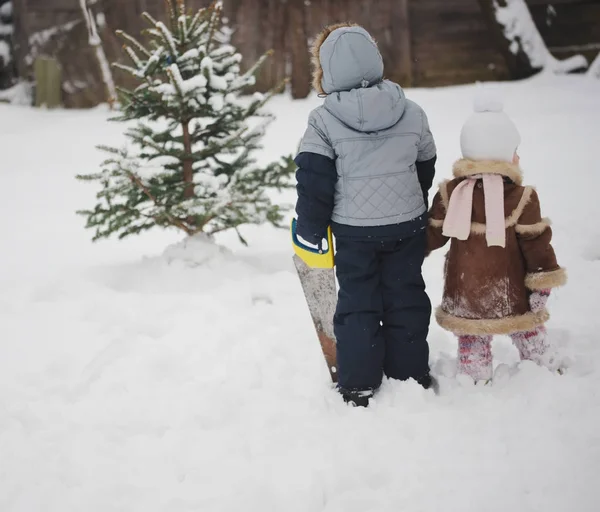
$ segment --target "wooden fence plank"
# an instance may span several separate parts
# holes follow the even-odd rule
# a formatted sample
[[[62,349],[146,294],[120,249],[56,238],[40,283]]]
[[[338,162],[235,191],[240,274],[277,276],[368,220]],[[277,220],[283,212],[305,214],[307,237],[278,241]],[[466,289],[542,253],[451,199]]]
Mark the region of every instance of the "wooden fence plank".
[[[311,75],[309,54],[307,44],[308,39],[305,27],[305,15],[304,0],[288,0],[288,5],[287,9],[288,13],[287,32],[289,35],[291,67],[291,89],[293,98],[303,98],[307,97],[311,89]]]
[[[392,38],[398,46],[397,73],[400,82],[409,88],[413,82],[413,70],[412,63],[413,57],[411,35],[410,13],[409,11],[408,0],[397,0],[393,15],[393,25]]]

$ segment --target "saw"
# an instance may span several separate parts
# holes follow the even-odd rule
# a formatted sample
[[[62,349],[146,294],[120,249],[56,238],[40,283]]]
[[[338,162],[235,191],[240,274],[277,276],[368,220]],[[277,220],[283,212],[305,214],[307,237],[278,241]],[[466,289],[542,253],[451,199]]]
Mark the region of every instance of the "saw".
[[[330,227],[327,232],[326,247],[319,249],[306,246],[298,238],[296,231],[296,220],[292,220],[291,229],[292,240],[295,253],[293,260],[298,273],[310,313],[332,381],[337,383],[336,343],[333,326],[333,320],[337,302],[337,296],[334,266],[333,237]]]

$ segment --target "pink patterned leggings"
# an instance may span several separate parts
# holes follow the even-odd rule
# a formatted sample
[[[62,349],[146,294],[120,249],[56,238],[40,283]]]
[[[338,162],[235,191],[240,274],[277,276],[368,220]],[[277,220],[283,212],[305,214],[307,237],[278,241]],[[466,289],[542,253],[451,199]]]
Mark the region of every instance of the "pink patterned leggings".
[[[458,361],[458,372],[468,375],[476,381],[486,381],[491,379],[493,374],[492,353],[491,348],[492,336],[469,335],[459,336]],[[549,352],[549,345],[547,341],[547,333],[545,327],[541,326],[534,330],[525,332],[519,332],[509,335],[518,350],[521,360],[530,360],[541,366],[550,367],[552,363]]]

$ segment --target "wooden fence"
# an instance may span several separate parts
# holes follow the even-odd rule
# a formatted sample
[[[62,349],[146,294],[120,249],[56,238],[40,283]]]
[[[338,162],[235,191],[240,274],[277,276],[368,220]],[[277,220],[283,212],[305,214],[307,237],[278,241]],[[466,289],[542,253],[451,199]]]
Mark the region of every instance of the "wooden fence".
[[[257,89],[266,90],[288,77],[295,97],[305,97],[310,91],[310,69],[307,42],[327,24],[343,21],[352,21],[364,25],[377,39],[385,60],[387,77],[406,85],[431,86],[465,83],[477,80],[501,80],[511,78],[505,61],[487,24],[477,0],[224,0],[225,14],[234,30],[233,42],[244,56],[246,63],[251,63],[267,50],[272,49],[276,52],[266,65],[258,78]],[[86,30],[80,20],[79,0],[14,0],[20,72],[25,75],[29,72],[32,54],[41,52],[56,54],[63,67],[65,102],[67,106],[92,106],[103,99],[103,92],[95,62],[86,43]],[[537,25],[551,51],[560,59],[582,52],[591,62],[600,50],[600,0],[527,0]],[[106,16],[106,26],[101,33],[110,59],[120,58],[119,44],[112,32],[119,28],[135,34],[143,27],[139,14],[146,10],[158,18],[164,18],[164,0],[101,0],[97,3]],[[69,27],[69,37],[43,39],[58,27]],[[188,6],[199,7],[208,4],[211,0],[188,0]]]

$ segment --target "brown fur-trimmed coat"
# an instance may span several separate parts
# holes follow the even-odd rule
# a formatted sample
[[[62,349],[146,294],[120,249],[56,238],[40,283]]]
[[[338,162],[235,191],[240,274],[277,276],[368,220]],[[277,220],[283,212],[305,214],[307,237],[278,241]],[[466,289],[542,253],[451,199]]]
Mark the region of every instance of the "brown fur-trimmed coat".
[[[485,209],[483,188],[480,180],[474,190],[471,234],[465,242],[452,238],[445,265],[445,287],[443,301],[436,314],[438,322],[443,328],[459,335],[507,334],[534,329],[547,321],[550,316],[546,310],[535,313],[530,310],[529,298],[532,291],[562,286],[566,281],[566,272],[559,266],[551,244],[552,232],[549,220],[541,218],[539,198],[534,188],[522,186],[522,175],[518,166],[504,162],[459,160],[454,166],[454,179],[441,185],[431,208],[428,231],[428,252],[442,247],[450,240],[441,233],[451,194],[459,183],[468,176],[484,174],[499,174],[505,177],[504,191],[505,197],[506,247],[487,247],[485,233]]]

